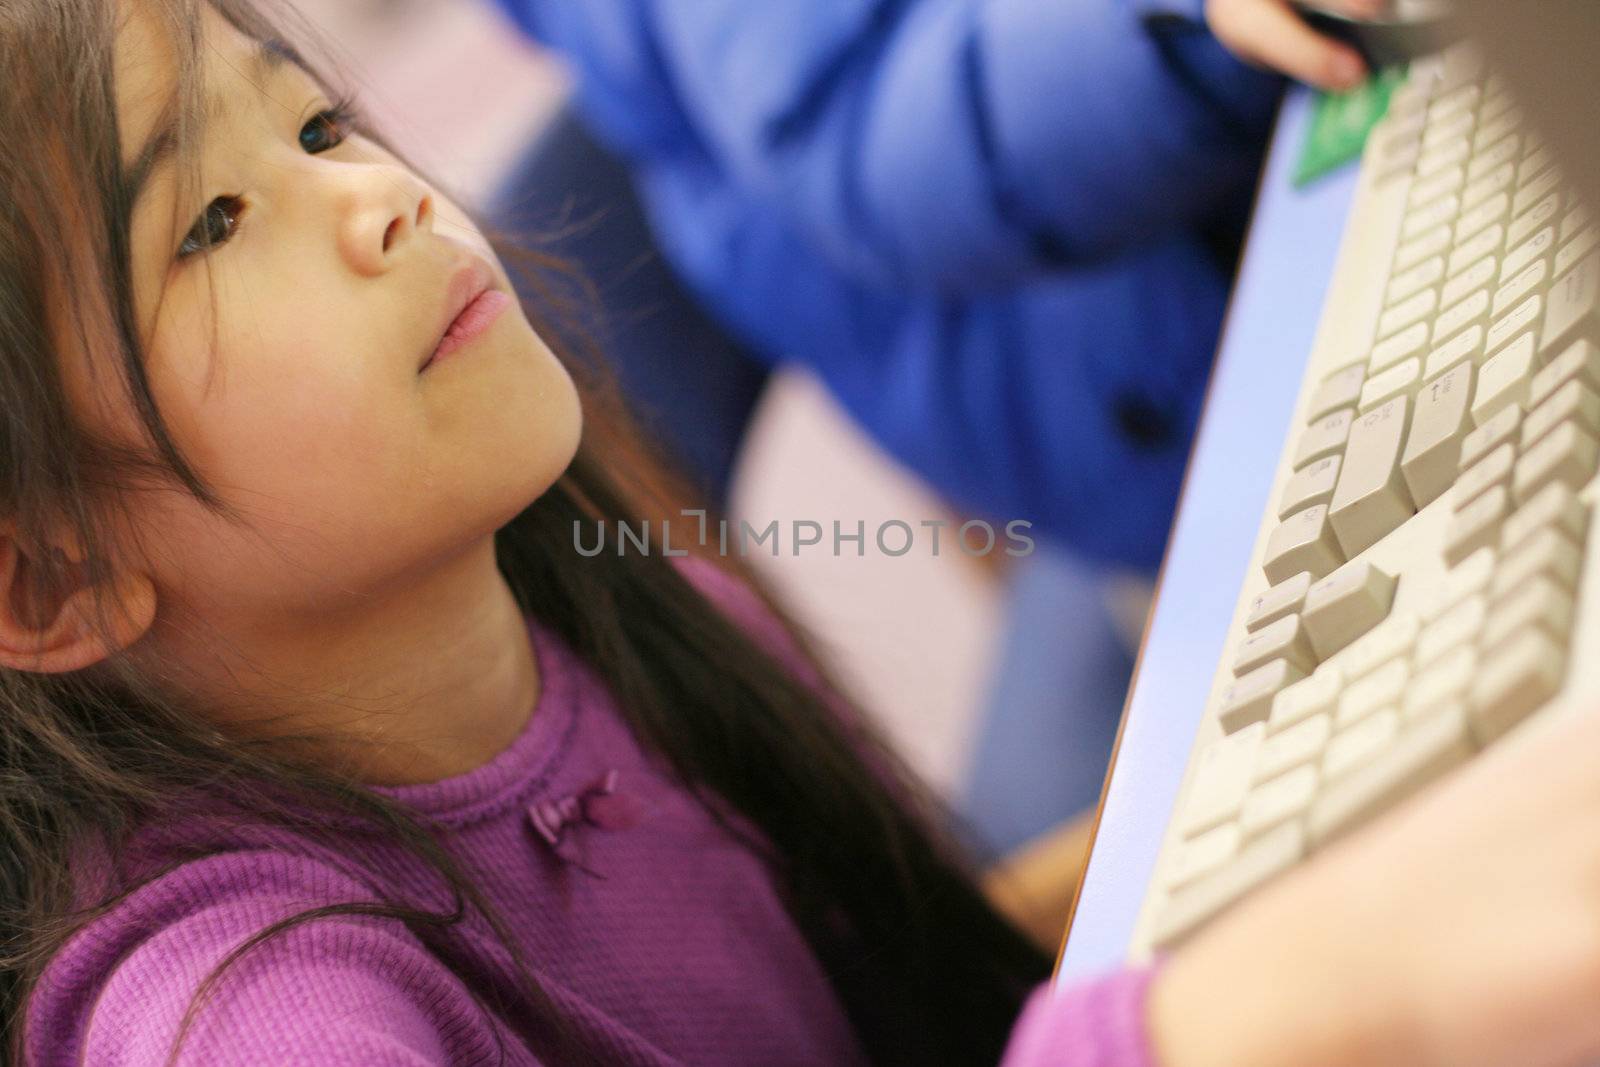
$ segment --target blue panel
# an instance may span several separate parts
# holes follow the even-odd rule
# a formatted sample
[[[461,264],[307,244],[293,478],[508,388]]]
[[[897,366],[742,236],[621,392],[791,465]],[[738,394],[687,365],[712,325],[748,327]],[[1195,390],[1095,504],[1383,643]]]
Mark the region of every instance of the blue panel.
[[[1310,119],[1310,94],[1298,89],[1287,98],[1278,124],[1177,519],[1086,879],[1060,969],[1064,982],[1118,966],[1125,959],[1248,565],[1315,334],[1359,173],[1352,166],[1301,191],[1290,180]]]

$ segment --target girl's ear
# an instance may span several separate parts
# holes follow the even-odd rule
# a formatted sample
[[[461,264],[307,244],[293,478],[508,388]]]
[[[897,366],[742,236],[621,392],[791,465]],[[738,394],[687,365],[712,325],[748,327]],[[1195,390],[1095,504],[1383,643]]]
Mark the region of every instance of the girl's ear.
[[[134,642],[148,630],[155,615],[155,588],[147,576],[136,573],[118,574],[108,587],[95,587],[77,580],[83,575],[82,553],[73,539],[66,539],[61,546],[48,546],[43,550],[66,557],[74,584],[63,594],[45,589],[38,557],[23,547],[15,536],[15,526],[0,521],[0,665],[34,673],[62,673],[88,667]],[[91,624],[98,599],[106,601],[111,646]]]

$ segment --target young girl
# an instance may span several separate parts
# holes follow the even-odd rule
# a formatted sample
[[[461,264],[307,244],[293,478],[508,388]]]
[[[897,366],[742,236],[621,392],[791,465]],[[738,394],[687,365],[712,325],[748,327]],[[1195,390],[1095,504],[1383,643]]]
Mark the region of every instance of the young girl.
[[[1600,1052],[1590,995],[1600,984],[1600,730],[1588,720],[1491,753],[1424,800],[1278,882],[1167,960],[1051,995],[1048,959],[985,902],[968,861],[939,829],[944,814],[819,671],[806,641],[732,559],[576,552],[579,527],[671,515],[683,501],[587,361],[557,342],[562,287],[525,309],[511,300],[504,258],[555,268],[485,232],[389,149],[289,42],[308,39],[241,0],[8,0],[0,13],[0,135],[0,472],[0,872],[7,1061],[46,1065],[806,1064],[1205,1065],[1567,1064]],[[457,310],[486,284],[466,318],[483,328],[443,341]]]

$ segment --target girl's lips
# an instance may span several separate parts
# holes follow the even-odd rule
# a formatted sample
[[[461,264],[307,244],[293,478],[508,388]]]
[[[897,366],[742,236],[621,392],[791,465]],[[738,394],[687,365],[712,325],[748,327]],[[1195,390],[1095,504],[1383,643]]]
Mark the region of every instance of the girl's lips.
[[[449,276],[444,287],[443,299],[434,334],[435,341],[418,365],[418,373],[431,360],[445,337],[456,324],[462,313],[479,295],[495,286],[496,276],[487,262],[480,256],[469,251]]]
[[[464,308],[448,328],[440,343],[423,367],[424,371],[481,335],[512,303],[510,296],[498,290],[491,288],[483,291]]]

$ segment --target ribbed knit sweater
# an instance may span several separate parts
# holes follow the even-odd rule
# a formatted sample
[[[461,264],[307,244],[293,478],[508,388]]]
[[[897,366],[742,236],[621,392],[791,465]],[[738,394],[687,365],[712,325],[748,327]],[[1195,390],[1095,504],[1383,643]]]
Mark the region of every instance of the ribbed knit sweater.
[[[846,1014],[760,858],[715,823],[636,743],[605,684],[550,629],[527,620],[542,687],[525,728],[506,750],[471,772],[428,784],[381,788],[438,825],[501,917],[557,1009],[612,1063],[647,1065],[821,1065],[847,1067],[868,1062]],[[381,870],[407,899],[446,902],[434,876],[405,854],[354,840],[343,854],[323,854],[278,831],[253,830],[220,854],[177,865],[76,934],[52,961],[29,1008],[29,1064],[149,1067],[162,1063],[197,985],[228,952],[274,921],[319,904],[378,900],[369,871]],[[513,1032],[480,1009],[460,979],[398,921],[374,916],[337,916],[310,921],[260,944],[227,971],[199,1011],[177,1063],[199,1067],[413,1067],[496,1063],[525,1067],[541,1062]],[[1142,967],[1058,991],[1041,984],[1027,1000],[1002,1059],[1003,1067],[1155,1067],[1142,1020],[1152,969]],[[689,564],[685,573],[812,685],[817,680],[759,600],[718,568]],[[504,947],[475,914],[449,932],[450,951],[468,971],[509,994],[514,973]],[[183,840],[190,826],[162,827],[169,840]]]

